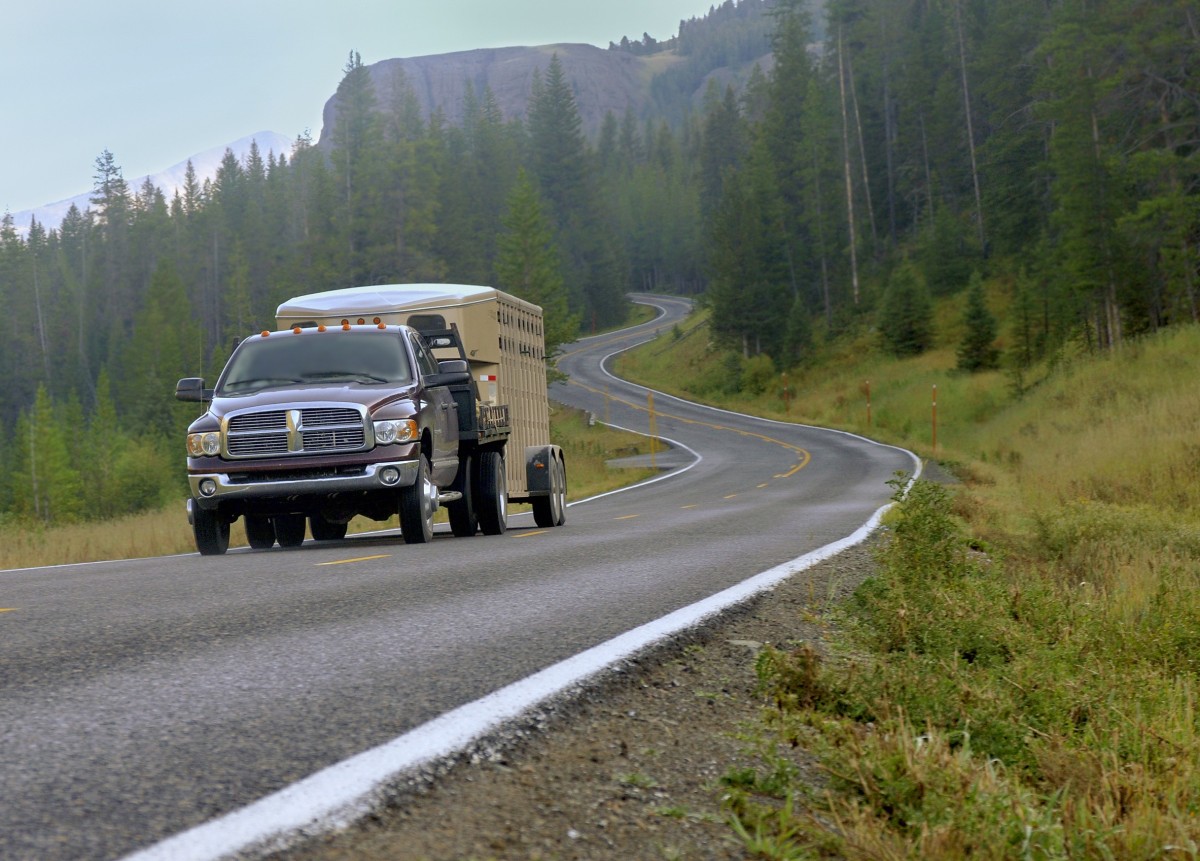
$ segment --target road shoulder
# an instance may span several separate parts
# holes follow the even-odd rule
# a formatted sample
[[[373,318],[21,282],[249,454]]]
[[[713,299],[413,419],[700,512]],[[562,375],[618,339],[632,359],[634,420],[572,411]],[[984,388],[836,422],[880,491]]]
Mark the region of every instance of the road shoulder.
[[[389,805],[355,826],[275,856],[280,861],[370,861],[374,859],[532,861],[536,859],[576,859],[592,861],[669,858],[744,859],[721,806],[721,778],[734,769],[755,765],[747,730],[763,705],[754,690],[753,660],[762,644],[808,641],[820,649],[827,633],[826,608],[844,597],[874,571],[873,538],[816,565],[711,622],[605,674],[600,681],[544,707],[459,756],[394,787]],[[816,782],[820,774],[801,750],[795,763]]]

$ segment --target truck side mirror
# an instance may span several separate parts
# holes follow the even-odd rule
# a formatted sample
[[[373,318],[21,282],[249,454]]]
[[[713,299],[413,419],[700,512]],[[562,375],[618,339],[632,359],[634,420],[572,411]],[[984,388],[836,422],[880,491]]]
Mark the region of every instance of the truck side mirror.
[[[203,378],[183,378],[178,381],[175,393],[176,400],[191,402],[206,402],[212,400],[213,389],[205,389]]]
[[[469,383],[471,379],[468,362],[460,359],[439,360],[439,373],[426,376],[424,380],[425,385],[429,387],[457,385]]]

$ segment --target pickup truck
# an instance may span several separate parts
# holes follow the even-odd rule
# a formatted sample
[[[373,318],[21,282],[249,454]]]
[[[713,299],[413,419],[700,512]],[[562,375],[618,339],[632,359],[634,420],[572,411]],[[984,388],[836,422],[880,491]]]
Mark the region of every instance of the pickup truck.
[[[506,529],[509,498],[531,502],[538,525],[557,526],[565,522],[565,462],[560,448],[547,443],[548,429],[533,423],[537,444],[523,446],[524,469],[514,482],[507,474],[506,453],[513,433],[512,407],[495,402],[497,373],[472,375],[483,354],[505,350],[505,338],[487,330],[505,324],[505,310],[487,314],[475,305],[510,298],[496,290],[457,285],[390,285],[313,294],[333,299],[338,311],[246,338],[238,344],[212,390],[199,377],[179,380],[175,397],[207,406],[189,428],[186,439],[190,496],[187,506],[197,548],[202,555],[221,555],[228,549],[230,524],[241,516],[251,548],[294,547],[304,542],[306,527],[317,542],[342,539],[354,515],[385,521],[397,514],[406,543],[430,542],[436,509],[446,507],[453,535],[502,534]],[[527,414],[545,406],[544,368],[539,390],[518,400]],[[280,305],[279,320],[286,310],[302,306],[311,317],[311,296]],[[479,344],[463,338],[458,321],[473,324]],[[530,341],[535,327],[521,323],[522,341]],[[534,355],[532,342],[520,347],[523,362]],[[484,369],[505,368],[501,356]],[[356,314],[367,301],[369,318]],[[412,318],[422,329],[395,320]],[[489,389],[482,398],[478,375]],[[466,304],[471,313],[455,315]]]

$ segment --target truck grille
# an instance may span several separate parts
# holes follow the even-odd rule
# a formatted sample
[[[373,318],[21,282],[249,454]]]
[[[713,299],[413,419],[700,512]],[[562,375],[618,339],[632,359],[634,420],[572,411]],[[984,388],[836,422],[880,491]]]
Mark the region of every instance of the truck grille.
[[[312,406],[293,409],[275,409],[234,414],[228,418],[225,437],[228,456],[232,458],[251,458],[319,453],[323,454],[358,451],[368,448],[365,411],[339,406]]]

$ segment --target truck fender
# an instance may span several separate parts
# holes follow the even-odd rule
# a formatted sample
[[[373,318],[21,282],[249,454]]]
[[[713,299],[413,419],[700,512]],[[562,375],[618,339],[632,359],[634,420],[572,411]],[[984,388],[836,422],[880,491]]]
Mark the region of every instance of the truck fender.
[[[555,445],[527,446],[525,452],[527,483],[528,492],[529,496],[546,496],[551,492],[551,460],[557,460],[561,463],[566,463],[560,446]]]

